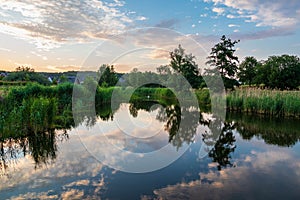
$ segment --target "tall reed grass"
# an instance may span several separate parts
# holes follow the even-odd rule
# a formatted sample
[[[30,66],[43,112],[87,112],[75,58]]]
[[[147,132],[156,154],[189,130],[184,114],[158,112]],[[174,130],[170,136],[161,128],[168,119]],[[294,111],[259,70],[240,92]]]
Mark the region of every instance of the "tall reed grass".
[[[254,88],[242,88],[234,91],[229,92],[227,95],[227,106],[228,110],[233,111],[244,112],[257,113],[272,116],[285,116],[300,117],[300,91],[287,91],[269,90],[265,90]]]

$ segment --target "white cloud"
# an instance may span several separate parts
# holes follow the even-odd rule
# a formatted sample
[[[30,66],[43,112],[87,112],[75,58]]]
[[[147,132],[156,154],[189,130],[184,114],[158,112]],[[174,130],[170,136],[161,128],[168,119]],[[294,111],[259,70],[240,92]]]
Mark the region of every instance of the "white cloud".
[[[0,51],[12,52],[10,51],[12,50],[5,48],[1,48],[0,46]]]
[[[237,18],[237,17],[231,14],[228,14],[226,17],[230,19],[232,19]]]
[[[214,12],[218,14],[219,15],[223,14],[225,10],[224,8],[215,7],[211,10]]]
[[[231,28],[232,27],[240,27],[240,25],[234,24],[230,24],[227,26]]]
[[[128,25],[134,23],[129,14],[121,11],[121,7],[125,4],[121,1],[115,1],[112,3],[106,3],[102,1],[94,0],[77,1],[67,0],[50,1],[42,0],[25,0],[21,2],[17,0],[5,1],[6,0],[1,0],[0,10],[1,16],[11,16],[9,17],[3,17],[0,22],[1,27],[0,32],[13,35],[19,38],[30,40],[39,47],[43,48],[45,47],[52,48],[66,42],[85,41],[94,38],[104,39],[112,35],[120,33],[124,31]],[[141,16],[135,20],[146,20],[146,18]]]
[[[207,0],[207,2],[213,2],[215,6],[225,6],[233,13],[228,15],[227,14],[227,18],[236,18],[238,17],[245,18],[247,22],[251,22],[256,23],[257,26],[285,27],[292,27],[300,22],[299,18],[300,2],[296,0],[292,0],[288,3],[284,1],[270,0],[242,0],[244,1],[238,0]],[[216,12],[215,7],[211,10]]]
[[[138,19],[136,20],[143,21],[147,20],[147,18],[143,16],[140,16],[136,18]]]

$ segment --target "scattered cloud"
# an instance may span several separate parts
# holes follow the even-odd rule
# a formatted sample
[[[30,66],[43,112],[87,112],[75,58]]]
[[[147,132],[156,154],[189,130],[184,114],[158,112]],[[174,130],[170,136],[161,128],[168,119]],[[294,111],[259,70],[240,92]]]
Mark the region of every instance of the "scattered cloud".
[[[218,14],[216,15],[220,15],[224,13],[225,9],[223,8],[215,7],[211,10],[216,13]]]
[[[149,56],[151,59],[162,59],[169,60],[170,55],[169,51],[167,51],[159,49],[154,49],[156,50],[153,50]]]
[[[11,50],[6,48],[0,48],[0,52],[1,51],[11,52]]]
[[[136,20],[143,21],[147,20],[149,18],[143,17],[145,16],[140,16],[136,18]]]
[[[21,63],[15,62],[15,64],[14,62],[15,66],[19,67],[20,66],[28,67],[33,68],[34,66],[32,64],[28,63]]]
[[[300,6],[300,2],[296,0],[292,0],[288,3],[284,1],[270,0],[264,1],[266,0],[242,0],[244,1],[236,0],[205,0],[205,2],[212,2],[216,6],[226,6],[231,12],[236,15],[231,14],[227,15],[227,18],[235,18],[239,17],[244,18],[246,22],[251,22],[256,23],[256,26],[260,26],[283,27],[292,27],[300,22],[299,14]],[[215,6],[212,10],[213,12],[217,12],[218,10]],[[224,9],[222,13],[226,10]]]
[[[76,71],[80,70],[82,68],[81,66],[69,65],[53,66],[55,65],[49,65],[45,67],[39,67],[39,71],[57,71],[55,72],[70,71],[74,70]]]
[[[228,27],[240,27],[240,25],[234,24],[229,24]]]
[[[226,17],[230,19],[233,19],[238,17],[231,14],[228,14]]]
[[[68,0],[66,1],[62,0],[54,1],[26,0],[22,1],[14,0],[9,1],[1,1],[0,12],[2,16],[8,16],[1,18],[0,23],[1,28],[0,32],[13,35],[24,39],[31,40],[38,46],[42,48],[46,46],[52,48],[66,42],[83,41],[95,38],[104,39],[112,35],[120,33],[126,30],[127,25],[132,25],[134,21],[129,14],[121,11],[124,2],[120,1],[114,1],[110,3],[96,0],[74,1]],[[145,17],[140,16],[135,20],[146,20]]]
[[[40,58],[45,61],[48,60],[47,56],[43,55],[40,54],[34,51],[30,51],[30,53]]]

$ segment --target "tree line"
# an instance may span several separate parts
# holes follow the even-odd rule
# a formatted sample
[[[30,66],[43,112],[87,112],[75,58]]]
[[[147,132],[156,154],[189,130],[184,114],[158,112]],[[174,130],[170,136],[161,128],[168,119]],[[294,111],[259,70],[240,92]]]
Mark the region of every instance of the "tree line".
[[[266,60],[258,61],[255,57],[251,56],[245,57],[241,63],[235,54],[236,50],[235,45],[241,41],[237,40],[232,40],[223,35],[218,43],[213,46],[207,59],[206,66],[202,72],[195,60],[196,59],[194,55],[186,53],[184,48],[180,45],[170,53],[170,60],[169,64],[157,67],[156,72],[147,71],[142,73],[135,67],[130,73],[122,74],[116,72],[113,65],[105,64],[101,65],[99,69],[95,74],[94,78],[87,78],[86,84],[97,84],[101,87],[109,87],[114,86],[118,83],[127,86],[140,85],[146,80],[153,83],[144,86],[149,87],[162,86],[158,84],[162,80],[172,85],[176,85],[180,84],[179,75],[183,76],[189,83],[195,89],[207,87],[203,77],[212,77],[220,74],[226,89],[232,89],[241,85],[245,85],[261,87],[269,89],[292,90],[299,89],[300,83],[300,60],[298,56],[290,55],[271,56]],[[50,85],[46,77],[34,72],[34,70],[29,68],[18,67],[15,72],[11,73],[2,80],[9,81],[31,81],[40,83],[46,85]],[[63,74],[60,78],[60,82],[67,82],[66,78]],[[96,77],[100,77],[98,81]]]
[[[223,35],[218,43],[214,45],[207,59],[207,66],[202,72],[197,64],[193,55],[186,53],[184,48],[180,45],[170,53],[170,63],[167,65],[160,66],[156,69],[156,73],[148,71],[144,72],[141,72],[136,68],[123,76],[125,82],[129,85],[138,85],[147,80],[153,81],[155,83],[162,79],[175,84],[179,74],[183,75],[190,84],[192,88],[200,88],[207,87],[203,77],[212,77],[219,74],[223,80],[226,89],[232,89],[241,85],[246,85],[266,88],[268,89],[291,90],[299,89],[300,83],[300,60],[298,56],[290,55],[271,56],[266,60],[258,61],[254,56],[246,56],[242,62],[240,62],[238,56],[235,55],[235,45],[241,41],[237,40],[232,41],[232,40]],[[100,85],[113,86],[117,83],[118,79],[113,67],[109,65],[103,65],[100,69],[102,75],[99,82]],[[156,84],[148,85],[149,86],[157,86]]]

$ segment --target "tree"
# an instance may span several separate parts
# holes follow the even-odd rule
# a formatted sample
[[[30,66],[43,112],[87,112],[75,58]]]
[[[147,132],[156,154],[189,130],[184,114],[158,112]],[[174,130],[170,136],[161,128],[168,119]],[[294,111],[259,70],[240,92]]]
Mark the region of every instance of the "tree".
[[[34,69],[26,66],[20,66],[16,68],[16,71],[19,72],[34,72]]]
[[[114,72],[114,67],[113,65],[103,64],[99,69],[98,71],[100,78],[98,82],[99,85],[103,87],[108,87],[116,85],[117,81],[118,83],[118,78],[115,71]]]
[[[138,71],[138,69],[137,68],[133,68],[133,70],[124,76],[125,80],[125,82],[126,82],[128,86],[134,87],[138,87],[142,85],[143,85],[144,80],[145,80],[142,72]]]
[[[96,88],[98,83],[97,82],[92,76],[87,76],[84,81],[83,86],[87,89],[89,90],[87,91],[94,92]]]
[[[170,66],[168,65],[162,65],[156,68],[157,72],[161,75],[167,75],[171,74]]]
[[[267,61],[266,61],[258,68],[258,72],[256,78],[256,83],[264,84],[267,87],[273,89],[277,88],[282,90],[285,89],[296,89],[299,87],[300,83],[300,64],[299,57],[295,56],[287,55],[283,55],[279,56],[273,56],[269,57]]]
[[[68,81],[68,79],[64,74],[60,76],[59,81],[61,83],[69,82]]]
[[[34,72],[34,69],[27,67],[22,66],[17,68],[16,67],[16,71],[11,73],[9,73],[9,75],[2,79],[5,81],[23,81],[32,82],[36,82],[40,84],[46,85],[50,85],[51,84],[50,82],[44,75]]]
[[[239,68],[238,77],[241,82],[251,85],[252,84],[254,79],[257,74],[257,68],[259,64],[259,63],[256,58],[252,57],[246,57],[243,62],[239,65]]]
[[[173,52],[170,52],[170,59],[171,57],[170,65],[173,70],[178,73],[182,74],[188,81],[192,87],[193,88],[198,88],[203,81],[199,71],[198,66],[195,61],[195,57],[191,54],[186,54],[184,49],[183,49],[180,44]]]
[[[224,34],[221,38],[221,41],[214,46],[211,51],[210,56],[207,57],[208,61],[206,63],[213,67],[213,69],[207,69],[207,73],[211,74],[215,73],[215,69],[216,70],[220,73],[223,80],[226,88],[233,88],[234,84],[236,84],[235,77],[237,72],[238,66],[238,57],[234,55],[235,51],[234,47],[239,41],[240,40],[236,40],[232,41],[232,40],[228,38],[228,40]]]

